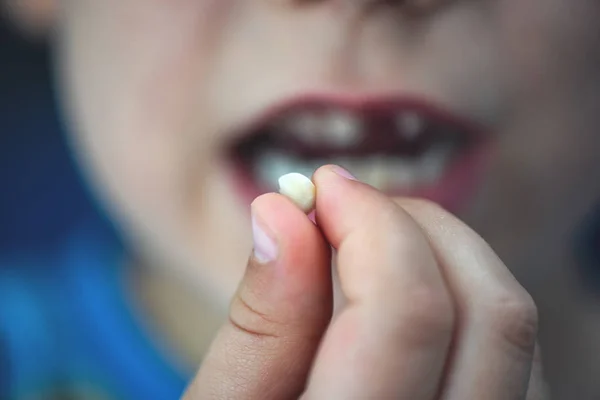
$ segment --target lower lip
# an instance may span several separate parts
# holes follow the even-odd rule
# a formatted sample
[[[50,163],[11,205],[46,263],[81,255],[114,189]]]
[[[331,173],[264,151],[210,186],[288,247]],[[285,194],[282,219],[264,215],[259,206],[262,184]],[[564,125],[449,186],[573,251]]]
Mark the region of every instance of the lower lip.
[[[398,197],[407,197],[427,199],[440,205],[449,211],[457,214],[467,208],[481,184],[490,159],[492,147],[490,141],[485,141],[472,146],[455,157],[450,163],[438,181],[429,185],[408,189],[400,188],[386,192],[389,196]],[[230,165],[229,174],[235,190],[240,196],[242,201],[246,204],[250,204],[256,197],[269,191],[262,188],[256,182],[252,175],[251,170],[246,164],[238,160],[234,160]]]

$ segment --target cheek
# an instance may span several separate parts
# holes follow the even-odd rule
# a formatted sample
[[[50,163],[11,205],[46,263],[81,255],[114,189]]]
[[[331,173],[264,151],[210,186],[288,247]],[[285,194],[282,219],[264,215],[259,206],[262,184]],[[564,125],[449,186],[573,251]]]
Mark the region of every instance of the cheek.
[[[494,6],[500,54],[513,91],[511,110],[498,135],[498,151],[495,164],[478,205],[467,218],[468,222],[489,240],[507,261],[517,253],[530,254],[532,248],[547,249],[550,242],[557,241],[568,247],[570,242],[566,241],[584,218],[586,212],[600,199],[600,180],[593,174],[600,169],[600,137],[597,133],[597,127],[600,123],[597,110],[600,103],[600,64],[598,55],[600,32],[597,23],[590,23],[590,15],[600,15],[600,7],[597,2],[556,0],[499,0]]]
[[[531,105],[531,100],[555,99],[556,95],[577,90],[588,84],[592,70],[597,71],[600,66],[600,29],[596,19],[600,14],[600,3],[586,0],[534,0],[525,2],[518,0],[500,0],[495,7],[497,23],[500,30],[504,56],[509,60],[507,64],[511,79],[519,89],[519,97]],[[592,73],[597,76],[597,72]]]
[[[599,148],[597,126],[600,121],[597,111],[597,105],[600,100],[600,58],[597,54],[600,49],[600,29],[595,21],[591,21],[590,15],[600,15],[600,6],[586,1],[542,0],[523,2],[516,0],[506,0],[499,3],[504,5],[499,21],[503,29],[506,56],[512,61],[509,65],[512,80],[518,90],[515,100],[516,110],[513,127],[516,132],[509,138],[515,160],[522,160],[533,177],[537,177],[536,185],[545,185],[547,191],[559,192],[567,189],[578,192],[573,185],[588,169],[598,165],[596,154]],[[592,189],[592,184],[585,189]]]
[[[512,96],[512,88],[507,82],[503,56],[498,50],[499,44],[496,32],[488,26],[492,22],[482,9],[472,10],[467,8],[461,12],[450,16],[436,27],[427,46],[422,52],[426,57],[420,64],[420,71],[414,71],[417,76],[425,74],[423,80],[426,85],[432,85],[446,95],[448,104],[452,104],[458,110],[466,113],[480,122],[491,126],[498,125],[500,117],[506,113],[506,108]],[[428,59],[428,54],[434,57]]]
[[[106,191],[106,195],[120,212],[153,221],[159,220],[172,222],[175,218],[181,219],[181,205],[194,191],[188,189],[189,181],[201,186],[208,171],[202,160],[208,160],[213,147],[204,139],[200,145],[197,138],[210,136],[212,121],[201,113],[206,72],[222,14],[229,0],[179,1],[136,0],[82,1],[69,0],[63,11],[63,31],[60,37],[61,64],[60,71],[69,95],[66,100],[77,130],[75,141],[84,165]]]

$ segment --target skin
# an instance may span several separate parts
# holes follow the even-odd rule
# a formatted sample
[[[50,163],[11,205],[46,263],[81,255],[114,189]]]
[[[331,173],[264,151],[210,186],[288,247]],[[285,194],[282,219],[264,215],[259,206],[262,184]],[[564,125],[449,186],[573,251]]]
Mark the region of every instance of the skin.
[[[402,201],[398,204],[369,186],[340,176],[335,167],[324,167],[316,172],[318,229],[287,199],[275,194],[260,196],[252,205],[253,216],[278,244],[277,258],[268,261],[255,257],[251,258],[244,278],[232,302],[229,321],[221,330],[187,395],[188,399],[222,398],[235,399],[319,399],[325,398],[356,399],[525,399],[542,398],[537,374],[530,382],[537,325],[537,312],[534,302],[484,241],[461,222],[435,205],[419,201]],[[328,243],[336,250],[341,287],[349,302],[328,327],[332,309],[332,288],[329,271],[330,257]]]
[[[595,373],[599,370],[597,303],[586,297],[578,279],[572,239],[600,195],[598,115],[600,100],[600,26],[596,23],[600,5],[595,0],[499,0],[431,2],[427,14],[416,18],[400,5],[340,0],[311,2],[211,0],[63,0],[59,2],[57,58],[65,111],[72,123],[72,145],[96,191],[135,248],[139,266],[131,279],[143,288],[149,282],[171,281],[180,290],[153,290],[147,298],[149,318],[155,318],[182,353],[201,354],[208,340],[188,339],[203,322],[191,312],[181,312],[184,330],[176,333],[164,317],[176,302],[199,305],[195,309],[224,309],[242,277],[251,241],[248,205],[239,199],[229,180],[220,155],[233,136],[232,131],[266,108],[299,91],[312,90],[359,94],[419,95],[486,126],[495,146],[481,187],[457,216],[487,241],[504,263],[475,234],[456,219],[430,205],[393,207],[391,201],[360,186],[353,200],[339,198],[339,213],[320,192],[318,208],[324,239],[295,210],[285,209],[283,215],[268,214],[265,207],[286,207],[279,197],[260,198],[253,205],[270,224],[285,250],[273,268],[303,271],[305,282],[279,283],[251,303],[276,321],[283,311],[259,308],[268,297],[291,299],[302,284],[322,304],[330,300],[328,279],[323,276],[323,240],[345,249],[345,236],[398,244],[400,249],[384,256],[356,242],[355,258],[364,262],[353,268],[339,260],[343,295],[345,278],[357,297],[329,330],[308,381],[307,398],[339,393],[346,387],[369,395],[373,379],[381,379],[381,391],[432,398],[426,388],[443,387],[447,398],[482,392],[482,387],[472,387],[465,371],[480,373],[488,391],[485,398],[515,398],[524,393],[532,351],[533,311],[527,296],[508,274],[505,264],[535,299],[540,313],[540,336],[547,376],[557,398],[595,398],[600,394]],[[213,386],[220,372],[234,389],[271,383],[273,392],[288,390],[265,378],[286,371],[297,395],[302,387],[315,343],[301,340],[302,349],[273,350],[262,336],[249,347],[273,362],[251,369],[251,377],[222,370],[224,365],[243,366],[228,359],[237,353],[232,325],[225,325],[189,394],[219,393],[227,388]],[[255,330],[265,329],[276,338],[321,338],[324,317],[308,309],[288,308],[295,319],[269,326],[247,324]],[[360,271],[365,264],[374,269],[371,283],[390,296],[357,292],[341,271]],[[312,265],[293,262],[294,252],[284,245],[294,238],[314,249]],[[251,263],[241,288],[276,279]],[[328,368],[344,362],[343,346],[364,351],[348,362],[353,368]],[[480,363],[491,361],[508,374],[491,379]],[[425,289],[404,293],[385,286],[387,276],[396,277],[394,284]],[[350,209],[360,210],[383,225],[363,226]],[[366,377],[369,355],[377,355],[378,375]],[[422,311],[406,307],[412,295],[424,297]],[[468,339],[449,350],[449,330]],[[385,204],[395,223],[386,222],[374,204]],[[398,325],[382,324],[382,312],[392,312]],[[422,385],[427,367],[435,371],[429,385]],[[489,294],[471,280],[480,273]],[[284,355],[304,355],[298,366]],[[294,219],[302,228],[292,232],[287,218]],[[454,360],[450,369],[439,372],[444,360]],[[410,269],[416,259],[428,273]],[[397,371],[405,371],[407,379],[396,383]],[[402,369],[411,360],[419,360],[415,369]],[[484,309],[468,309],[482,300]],[[416,244],[413,252],[406,251],[406,243]],[[477,355],[480,344],[487,353]]]

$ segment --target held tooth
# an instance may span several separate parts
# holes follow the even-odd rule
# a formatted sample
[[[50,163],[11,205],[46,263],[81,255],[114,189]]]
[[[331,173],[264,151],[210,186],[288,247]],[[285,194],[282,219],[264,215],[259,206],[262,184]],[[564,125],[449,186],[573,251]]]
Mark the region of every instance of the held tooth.
[[[329,143],[337,146],[348,147],[358,144],[361,140],[363,128],[361,119],[350,113],[340,111],[336,111],[329,114],[323,133]]]
[[[417,138],[423,131],[424,125],[424,121],[422,117],[417,113],[412,111],[407,111],[401,113],[397,115],[395,120],[398,131],[401,136],[408,140],[413,140]]]
[[[311,180],[307,177],[299,173],[290,173],[280,177],[278,180],[279,186],[279,192],[293,201],[300,209],[306,213],[308,213],[314,208],[316,192],[315,187]]]

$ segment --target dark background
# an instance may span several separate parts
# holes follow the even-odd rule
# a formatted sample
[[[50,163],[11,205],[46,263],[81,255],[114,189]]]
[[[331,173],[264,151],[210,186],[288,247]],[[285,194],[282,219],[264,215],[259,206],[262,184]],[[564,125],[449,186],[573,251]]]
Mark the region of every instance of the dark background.
[[[0,19],[0,257],[13,253],[26,254],[45,250],[63,238],[67,231],[82,218],[90,213],[92,208],[69,154],[56,104],[52,83],[51,61],[47,43],[23,39]]]

